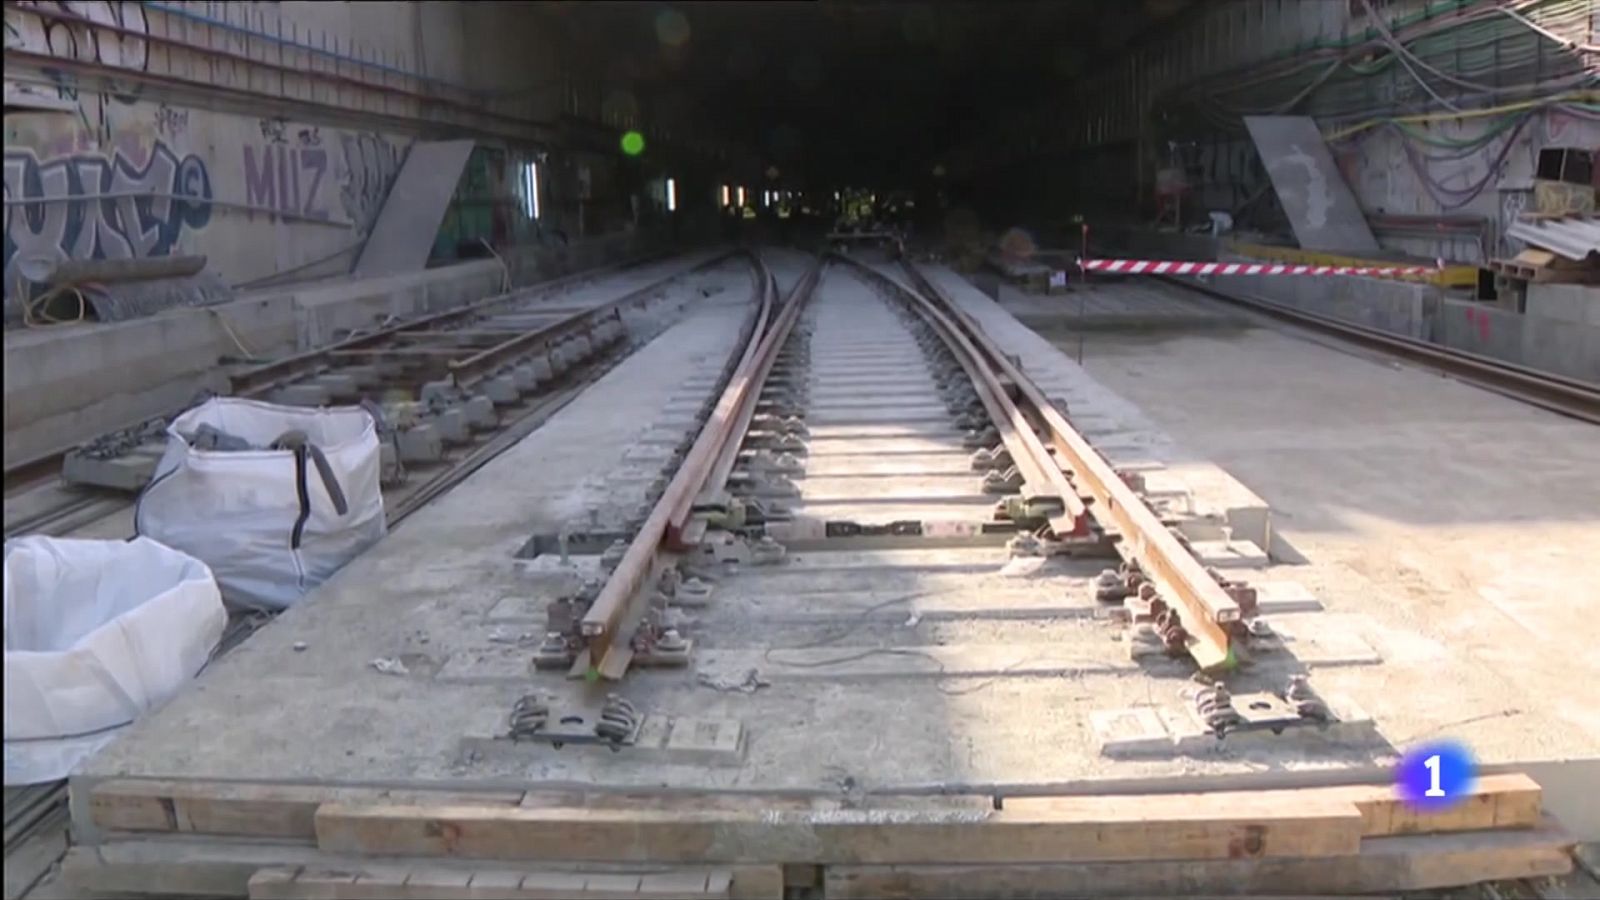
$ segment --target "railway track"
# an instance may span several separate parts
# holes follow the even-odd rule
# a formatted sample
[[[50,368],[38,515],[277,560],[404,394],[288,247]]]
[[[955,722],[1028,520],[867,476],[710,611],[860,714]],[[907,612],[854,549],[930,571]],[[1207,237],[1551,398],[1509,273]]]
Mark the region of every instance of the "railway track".
[[[612,298],[563,306],[559,298],[597,276],[586,274],[499,295],[458,308],[390,325],[322,348],[230,373],[232,395],[292,405],[376,403],[385,413],[384,479],[392,524],[466,474],[549,415],[626,354],[627,321],[633,321],[670,286],[727,263],[735,254],[721,253],[685,270],[657,277],[658,268],[632,274],[646,282]],[[127,508],[159,458],[165,437],[144,423],[43,460],[29,461],[7,471],[7,486],[53,482],[60,472],[94,483],[65,485],[51,503],[6,522],[6,536],[33,533],[64,535]]]
[[[619,484],[602,513],[627,536],[505,563],[499,548],[453,547],[485,582],[468,591],[400,586],[370,610],[425,600],[428,643],[413,643],[418,617],[354,631],[335,656],[295,655],[319,707],[347,705],[374,688],[401,692],[408,703],[361,705],[368,732],[411,735],[403,746],[374,743],[352,768],[336,728],[286,698],[285,720],[305,723],[281,750],[292,762],[195,756],[198,772],[174,771],[159,735],[112,770],[81,779],[83,824],[96,842],[68,858],[88,884],[111,889],[141,866],[160,865],[170,877],[285,897],[324,896],[352,880],[390,896],[423,896],[430,878],[507,886],[505,896],[612,896],[627,891],[698,897],[1052,896],[1087,891],[1153,896],[1168,892],[1386,893],[1562,869],[1561,834],[1541,823],[1538,787],[1514,772],[1482,780],[1483,801],[1433,819],[1397,806],[1381,762],[1388,749],[1352,707],[1312,689],[1294,648],[1312,646],[1321,611],[1302,611],[1292,646],[1258,625],[1283,609],[1200,564],[1191,521],[1142,489],[1138,473],[1113,467],[1071,424],[1089,405],[1051,376],[1054,352],[1001,347],[987,329],[1003,314],[916,267],[827,257],[781,297],[766,278],[734,325],[734,304],[634,374],[661,379],[663,362],[691,368],[671,390],[651,389],[661,418],[620,427],[577,416],[574,434],[638,436],[606,478]],[[212,682],[237,702],[308,626],[301,617],[281,622]],[[530,508],[486,510],[483,531],[515,527],[593,493],[563,484],[526,484]],[[332,590],[316,613],[351,622],[368,598],[359,590]],[[406,675],[370,675],[358,660],[411,647]],[[1168,731],[1133,742],[1112,727],[1141,714]],[[1329,765],[1267,790],[1255,776],[1310,763]],[[455,520],[418,524],[439,540]],[[1375,664],[1322,654],[1318,664]]]
[[[892,274],[841,256],[828,258],[803,278],[783,304],[766,297],[753,313],[754,326],[705,425],[667,473],[652,509],[596,592],[573,599],[582,616],[553,626],[540,663],[617,680],[636,657],[678,656],[679,642],[650,618],[649,587],[719,545],[740,544],[734,555],[748,561],[787,543],[827,547],[830,539],[918,539],[983,545],[1005,535],[1014,553],[1035,556],[1098,554],[1120,561],[1100,593],[1115,599],[1137,594],[1140,612],[1167,651],[1194,659],[1204,671],[1232,669],[1254,596],[1247,587],[1201,565],[1158,512],[1073,428],[1060,408],[966,314],[908,261]],[[879,301],[845,309],[826,292],[813,302],[824,268],[832,278],[858,281],[877,294]],[[888,404],[832,396],[840,390],[895,398]],[[807,463],[826,448],[835,451],[814,481]],[[836,405],[810,410],[813,386]],[[810,372],[813,348],[828,361],[823,371]],[[874,458],[865,471],[850,465],[863,451]],[[887,462],[904,456],[909,467],[897,472]]]
[[[634,432],[671,449],[641,511],[619,495],[626,536],[606,549],[519,560],[515,579],[472,592],[483,605],[432,595],[428,644],[400,687],[409,703],[363,707],[372,733],[393,733],[437,702],[470,708],[497,731],[457,733],[444,723],[400,747],[371,746],[356,784],[347,765],[321,774],[329,725],[308,715],[289,779],[272,759],[239,768],[197,758],[206,775],[154,770],[75,783],[97,845],[79,849],[76,873],[104,890],[154,864],[170,877],[287,897],[322,896],[354,878],[395,896],[420,896],[426,876],[562,891],[575,897],[657,889],[673,896],[945,896],[994,892],[1042,897],[1104,886],[1135,894],[1251,888],[1280,894],[1395,892],[1560,868],[1561,835],[1541,824],[1537,786],[1513,773],[1484,780],[1485,802],[1435,820],[1395,808],[1391,788],[1332,770],[1292,789],[1252,790],[1231,746],[1268,770],[1323,760],[1376,772],[1387,748],[1351,706],[1313,690],[1293,647],[1315,642],[1320,612],[1300,612],[1295,646],[1260,625],[1284,608],[1203,564],[1196,535],[1212,527],[1167,503],[1073,428],[1091,415],[1037,354],[1015,357],[986,330],[995,320],[918,266],[824,257],[786,294],[756,268],[751,302],[726,354],[683,355],[697,370],[669,395],[658,422]],[[1098,725],[1142,711],[1170,731],[1125,763],[1120,736]],[[618,480],[649,484],[657,454],[638,453]],[[394,652],[385,637],[362,634],[345,655]],[[281,621],[254,665],[301,634]],[[539,642],[527,598],[554,599]],[[213,684],[241,690],[249,653]],[[356,613],[350,592],[325,597],[341,617]],[[1250,833],[1271,833],[1269,853],[1239,844]],[[398,752],[409,780],[381,776]],[[325,684],[324,704],[349,702],[341,686]],[[1462,851],[1460,830],[1491,851]],[[515,788],[462,794],[463,783]],[[1373,664],[1323,655],[1318,664]]]

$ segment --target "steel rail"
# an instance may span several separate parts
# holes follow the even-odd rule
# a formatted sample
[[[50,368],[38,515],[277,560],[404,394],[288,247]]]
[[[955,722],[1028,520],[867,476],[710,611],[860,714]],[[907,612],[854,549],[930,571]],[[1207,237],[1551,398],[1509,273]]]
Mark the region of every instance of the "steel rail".
[[[571,336],[586,333],[608,318],[621,322],[625,307],[643,305],[669,282],[719,265],[741,251],[727,251],[689,269],[643,287],[593,308],[581,310],[557,321],[541,325],[459,360],[452,360],[448,365],[451,378],[458,387],[466,387],[492,373],[508,359],[525,354]]]
[[[1007,357],[976,321],[908,260],[902,259],[902,267],[918,291],[945,308],[987,357],[989,365],[1008,375],[1045,426],[1059,463],[1071,471],[1074,485],[1094,499],[1089,511],[1107,532],[1116,534],[1118,552],[1138,565],[1172,607],[1179,610],[1181,621],[1189,636],[1187,648],[1203,671],[1235,666],[1229,627],[1243,617],[1238,604],[1164,526],[1160,519],[1014,362]]]
[[[798,317],[798,313],[816,279],[811,272],[799,282],[781,312],[775,317],[764,285],[756,287],[757,307],[753,314],[758,327],[751,329],[740,357],[714,409],[669,482],[580,622],[580,634],[588,645],[575,667],[611,679],[620,678],[632,653],[612,656],[618,650],[627,651],[631,635],[622,634],[635,598],[656,565],[658,553],[666,546],[673,517],[692,504],[702,489],[723,447],[734,438],[734,427],[743,398],[756,395],[761,387],[756,375],[771,368],[760,364],[773,358]]]
[[[1465,383],[1590,423],[1600,424],[1600,385],[1558,375],[1332,318],[1318,313],[1290,309],[1260,299],[1228,293],[1209,286],[1163,277],[1163,281],[1195,291],[1230,304],[1241,306],[1271,317],[1338,337],[1366,347],[1388,353],[1447,374]]]
[[[704,483],[697,494],[687,498],[674,509],[667,528],[666,544],[670,549],[685,549],[698,541],[700,535],[692,534],[690,518],[696,502],[701,498],[720,493],[725,487],[737,462],[742,442],[731,437],[746,434],[754,417],[760,394],[759,390],[748,392],[742,397],[731,427],[729,439],[723,441]],[[765,277],[765,288],[769,303],[775,306],[780,300],[780,294],[775,277],[768,271]],[[754,384],[764,385],[778,356],[775,352],[770,359],[759,365]]]
[[[1048,516],[1052,529],[1060,537],[1081,536],[1088,534],[1088,510],[1078,493],[1037,435],[1034,426],[1012,399],[995,372],[985,364],[977,350],[955,322],[926,297],[858,261],[840,257],[859,271],[900,295],[908,308],[934,330],[965,372],[1024,481],[1023,497],[1030,502],[1053,501],[1062,511]]]

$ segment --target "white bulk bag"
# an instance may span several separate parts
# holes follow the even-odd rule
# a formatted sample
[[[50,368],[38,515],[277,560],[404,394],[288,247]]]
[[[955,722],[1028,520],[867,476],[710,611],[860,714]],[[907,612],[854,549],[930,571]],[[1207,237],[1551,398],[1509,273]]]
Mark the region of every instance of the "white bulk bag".
[[[61,779],[139,715],[166,702],[203,667],[222,636],[227,616],[211,573],[202,562],[146,538],[123,541],[74,540],[29,536],[4,543],[4,783],[9,786]]]
[[[229,606],[279,611],[290,606],[387,533],[380,484],[380,445],[373,416],[359,407],[309,409],[234,398],[215,398],[179,416],[169,427],[166,451],[138,502],[135,518],[136,531],[197,557],[211,568]],[[269,448],[288,432],[301,432],[314,450],[268,449],[225,450],[196,448],[188,441],[205,425],[257,448]],[[321,453],[332,490],[316,457]]]

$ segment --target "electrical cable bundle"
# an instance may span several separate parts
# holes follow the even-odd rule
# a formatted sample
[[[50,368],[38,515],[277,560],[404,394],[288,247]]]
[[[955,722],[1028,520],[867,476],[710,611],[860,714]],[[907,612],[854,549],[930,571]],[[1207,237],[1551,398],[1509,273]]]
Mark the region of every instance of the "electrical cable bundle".
[[[1516,3],[1492,2],[1439,4],[1386,25],[1368,0],[1361,0],[1372,24],[1365,33],[1325,45],[1320,41],[1290,56],[1198,79],[1157,98],[1157,106],[1168,111],[1200,111],[1214,124],[1228,124],[1237,130],[1239,116],[1305,113],[1326,121],[1380,117],[1398,110],[1441,108],[1457,113],[1473,102],[1496,102],[1507,97],[1581,93],[1600,85],[1600,47],[1561,37],[1562,33],[1585,33],[1591,26],[1592,4],[1587,0],[1522,0]]]

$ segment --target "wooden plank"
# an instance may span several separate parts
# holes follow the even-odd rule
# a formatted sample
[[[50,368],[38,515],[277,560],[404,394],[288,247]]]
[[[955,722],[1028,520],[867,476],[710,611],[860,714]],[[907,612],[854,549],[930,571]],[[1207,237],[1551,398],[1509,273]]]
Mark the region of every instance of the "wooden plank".
[[[448,856],[479,859],[577,860],[628,862],[772,862],[777,863],[1018,862],[1352,855],[1359,849],[1363,819],[1353,803],[1312,799],[1262,804],[1250,792],[1183,795],[1051,798],[1048,808],[1037,810],[846,810],[823,812],[477,807],[424,808],[383,805],[327,804],[316,812],[318,846],[327,852],[387,856]]]
[[[113,831],[179,832],[315,840],[315,810],[324,803],[450,806],[476,805],[598,809],[709,810],[739,812],[825,810],[841,808],[837,798],[769,795],[665,792],[605,792],[578,790],[493,791],[397,790],[309,785],[281,785],[130,779],[116,779],[94,783],[89,789],[92,824]],[[1309,797],[1352,802],[1363,813],[1363,836],[1534,826],[1540,818],[1540,786],[1525,774],[1487,775],[1474,786],[1471,798],[1443,813],[1422,814],[1407,810],[1390,787],[1378,785],[1248,792],[1259,803],[1296,803]],[[988,798],[887,798],[875,798],[874,807],[905,809],[985,808]],[[1007,809],[1044,812],[1059,801],[1081,802],[1081,798],[1006,798]]]
[[[1561,875],[1572,869],[1571,838],[1548,819],[1538,829],[1377,838],[1363,842],[1360,853],[1348,856],[1293,859],[1207,860],[1015,865],[838,866],[827,869],[825,895],[832,900],[887,897],[913,898],[1126,897],[1262,894],[1299,896],[1396,893],[1456,887],[1485,881]]]
[[[69,848],[61,864],[62,881],[68,887],[87,895],[105,892],[155,895],[165,897],[245,897],[247,880],[262,866],[248,860],[225,859],[197,865],[187,858],[183,848],[170,848],[176,852],[159,856],[114,860],[105,859],[105,847],[75,846]]]
[[[98,782],[89,787],[91,821],[95,826],[112,831],[173,832],[294,839],[308,842],[315,841],[314,814],[319,805],[332,801],[362,803],[392,803],[423,806],[472,804],[515,806],[524,797],[521,791],[407,791],[372,788],[223,783],[217,782],[121,779]]]
[[[409,876],[414,869],[459,872],[468,886],[496,891],[485,896],[505,896],[498,883],[516,876],[526,897],[568,898],[588,883],[588,878],[631,869],[636,876],[698,872],[720,888],[730,900],[782,900],[782,868],[775,865],[684,866],[547,863],[537,865],[472,863],[424,858],[375,860],[326,854],[311,847],[288,843],[224,838],[210,839],[179,835],[113,841],[96,847],[72,847],[63,871],[78,895],[128,892],[167,897],[240,897],[299,896],[278,885],[282,875],[263,876],[259,889],[249,883],[263,872],[341,873],[355,878],[348,891],[363,890],[398,871]]]
[[[1362,837],[1375,837],[1437,832],[1451,832],[1505,828],[1532,828],[1540,823],[1542,791],[1538,783],[1524,774],[1487,775],[1478,779],[1463,800],[1448,809],[1434,812],[1419,811],[1406,804],[1392,785],[1360,785],[1249,792],[1249,796],[1261,805],[1282,804],[1286,809],[1307,801],[1352,803],[1360,812],[1363,820]],[[1003,803],[1007,810],[1040,813],[1057,808],[1058,801],[1074,798],[1036,797],[1007,797]]]
[[[91,789],[88,805],[91,821],[99,827],[127,831],[168,832],[177,830],[177,821],[171,800],[161,792],[123,782],[102,782]]]
[[[509,871],[477,872],[421,867],[390,866],[380,875],[367,870],[352,872],[278,868],[262,870],[251,877],[248,887],[250,900],[568,900],[609,900],[716,900],[729,897],[730,878],[728,871],[701,869],[662,873],[629,874],[613,873],[525,873]]]
[[[1353,799],[1367,823],[1365,836],[1386,836],[1443,832],[1536,827],[1541,822],[1542,788],[1525,774],[1488,775],[1479,779],[1466,798],[1448,809],[1432,812],[1418,810],[1404,803],[1393,789],[1372,788],[1370,797]],[[1335,791],[1343,789],[1321,789]]]

